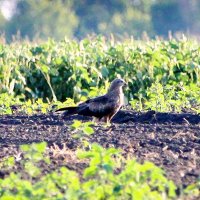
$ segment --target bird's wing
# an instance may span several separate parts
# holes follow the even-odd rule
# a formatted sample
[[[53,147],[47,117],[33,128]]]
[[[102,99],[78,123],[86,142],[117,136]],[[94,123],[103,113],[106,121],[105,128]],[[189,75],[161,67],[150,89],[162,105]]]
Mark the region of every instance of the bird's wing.
[[[117,100],[114,100],[117,98],[110,98],[109,96],[105,95],[103,96],[102,96],[87,100],[86,102],[79,104],[78,109],[78,113],[84,115],[94,116],[98,117],[102,117],[110,114],[117,105]]]

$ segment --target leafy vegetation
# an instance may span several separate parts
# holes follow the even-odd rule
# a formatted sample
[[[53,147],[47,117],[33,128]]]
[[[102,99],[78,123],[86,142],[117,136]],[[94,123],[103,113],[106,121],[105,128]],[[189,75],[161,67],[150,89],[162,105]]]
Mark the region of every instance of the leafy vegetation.
[[[94,38],[85,38],[79,42],[66,39],[57,43],[53,40],[40,44],[22,43],[0,44],[0,97],[3,107],[3,112],[1,107],[1,113],[6,113],[4,109],[8,107],[8,102],[13,103],[11,99],[19,101],[25,101],[29,99],[33,102],[42,101],[49,103],[53,101],[59,103],[57,100],[64,101],[68,98],[75,100],[75,102],[83,101],[89,97],[93,97],[105,93],[110,83],[114,78],[119,76],[123,77],[128,84],[128,87],[125,92],[127,97],[133,108],[138,110],[153,109],[160,111],[180,111],[184,109],[190,110],[199,113],[200,93],[199,85],[200,65],[200,47],[198,42],[194,40],[189,40],[184,37],[178,40],[174,39],[169,41],[157,40],[153,40],[145,42],[130,39],[119,42],[112,37],[108,39],[99,36]],[[4,102],[6,94],[11,100]]]
[[[28,180],[23,178],[22,174],[11,172],[9,176],[4,179],[0,179],[0,195],[2,200],[7,198],[12,199],[44,199],[48,198],[55,199],[61,198],[80,199],[119,199],[122,197],[125,199],[129,198],[144,199],[146,196],[149,199],[159,199],[175,197],[176,196],[175,191],[176,188],[172,181],[168,181],[163,175],[163,171],[150,162],[145,162],[144,164],[140,164],[133,160],[125,160],[121,158],[118,150],[111,148],[106,150],[94,143],[91,147],[91,150],[87,151],[79,150],[77,153],[78,157],[82,159],[89,159],[90,165],[84,169],[83,175],[80,179],[76,172],[68,170],[67,168],[63,167],[58,170],[45,175],[41,176],[41,170],[37,167],[37,163],[44,160],[45,162],[49,163],[49,158],[45,156],[45,161],[43,154],[45,151],[46,143],[41,143],[39,144],[25,145],[21,146],[21,149],[24,154],[24,159],[18,161],[23,167],[28,176]],[[8,158],[9,167],[14,166],[13,158]],[[120,174],[115,172],[119,166],[121,169]],[[112,158],[114,154],[116,158]],[[33,181],[35,179],[38,181]]]
[[[200,89],[199,85],[200,65],[200,47],[197,41],[188,40],[184,37],[179,40],[173,39],[169,41],[155,40],[145,42],[132,40],[117,41],[113,38],[95,37],[97,38],[87,38],[79,42],[66,39],[57,43],[53,40],[40,44],[24,43],[0,44],[0,114],[13,114],[16,108],[20,112],[31,114],[39,112],[45,113],[51,111],[54,106],[60,107],[73,105],[77,102],[105,93],[111,81],[116,77],[121,76],[128,83],[128,87],[125,91],[128,101],[134,109],[139,110],[173,111],[180,112],[184,109],[200,114]],[[173,182],[167,179],[163,171],[152,163],[148,162],[141,164],[135,160],[123,158],[119,150],[112,148],[106,149],[96,144],[90,144],[87,139],[89,135],[94,133],[91,122],[83,123],[75,121],[70,130],[74,133],[74,139],[79,139],[82,144],[77,152],[77,159],[84,159],[80,162],[89,163],[84,169],[83,174],[79,174],[64,167],[44,174],[39,167],[39,163],[52,164],[45,143],[20,146],[23,156],[4,158],[0,164],[1,169],[10,171],[4,179],[0,179],[0,199],[70,199],[107,199],[127,199],[131,198],[140,199],[172,199],[177,197],[176,187]],[[200,183],[196,182],[180,192],[182,196],[198,196]],[[14,165],[20,165],[23,169],[23,174],[11,172]]]
[[[164,171],[150,162],[139,163],[134,159],[125,159],[121,154],[120,150],[113,148],[104,149],[104,148],[97,144],[91,144],[87,150],[80,149],[76,151],[77,159],[81,159],[83,163],[88,163],[81,174],[63,167],[56,170],[45,173],[39,168],[41,162],[48,164],[52,163],[51,162],[46,142],[38,143],[39,144],[34,143],[30,145],[24,145],[20,146],[21,152],[18,156],[5,158],[0,164],[2,170],[6,170],[9,172],[7,176],[0,180],[0,198],[3,199],[139,199],[174,199],[177,195],[176,190],[177,188],[174,183],[166,178]],[[197,183],[190,185],[180,193],[182,198],[187,197],[187,195],[194,197],[199,195],[199,183]],[[89,125],[77,121],[71,126],[80,132],[85,132],[85,134],[91,134],[91,129],[88,129]],[[17,173],[12,172],[12,168],[16,164],[24,170]]]

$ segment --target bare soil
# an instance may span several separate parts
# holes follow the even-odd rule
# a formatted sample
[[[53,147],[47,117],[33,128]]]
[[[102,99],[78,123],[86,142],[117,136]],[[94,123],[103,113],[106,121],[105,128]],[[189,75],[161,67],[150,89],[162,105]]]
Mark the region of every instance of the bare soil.
[[[89,141],[98,143],[106,148],[113,147],[122,149],[124,156],[136,157],[138,161],[143,162],[145,159],[151,161],[165,170],[168,178],[172,180],[178,185],[186,186],[198,180],[200,173],[200,116],[195,114],[187,113],[175,114],[177,113],[159,113],[152,111],[140,113],[129,110],[122,110],[113,118],[111,127],[106,127],[101,124],[94,126],[95,133],[89,136]],[[88,121],[92,119],[88,117],[76,116],[65,117],[63,116],[57,116],[52,113],[48,114],[40,114],[29,116],[24,114],[16,113],[12,115],[0,115],[0,160],[10,155],[14,155],[16,158],[20,156],[20,151],[19,146],[23,144],[29,144],[36,142],[46,141],[48,143],[49,153],[53,163],[49,165],[41,163],[41,167],[45,173],[61,166],[65,166],[78,172],[81,173],[87,164],[76,159],[74,153],[76,149],[80,146],[80,142],[73,137],[73,133],[70,126],[75,118],[84,121]],[[11,172],[0,168],[0,178],[3,178]],[[21,166],[16,165],[12,170],[22,172]],[[58,149],[65,149],[66,151],[59,152]]]

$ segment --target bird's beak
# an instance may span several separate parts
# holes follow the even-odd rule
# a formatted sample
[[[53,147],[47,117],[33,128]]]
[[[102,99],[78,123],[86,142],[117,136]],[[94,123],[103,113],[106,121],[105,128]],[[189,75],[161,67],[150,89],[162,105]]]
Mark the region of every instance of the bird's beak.
[[[128,85],[125,81],[124,83],[124,87],[127,87]]]

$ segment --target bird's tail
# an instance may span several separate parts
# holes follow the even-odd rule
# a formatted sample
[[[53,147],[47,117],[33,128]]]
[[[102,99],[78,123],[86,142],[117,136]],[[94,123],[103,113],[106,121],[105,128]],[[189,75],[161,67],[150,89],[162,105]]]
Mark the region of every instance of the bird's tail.
[[[70,115],[77,114],[77,107],[64,107],[66,108],[61,108],[55,111],[56,112],[65,111],[64,113],[65,117],[66,115]]]

